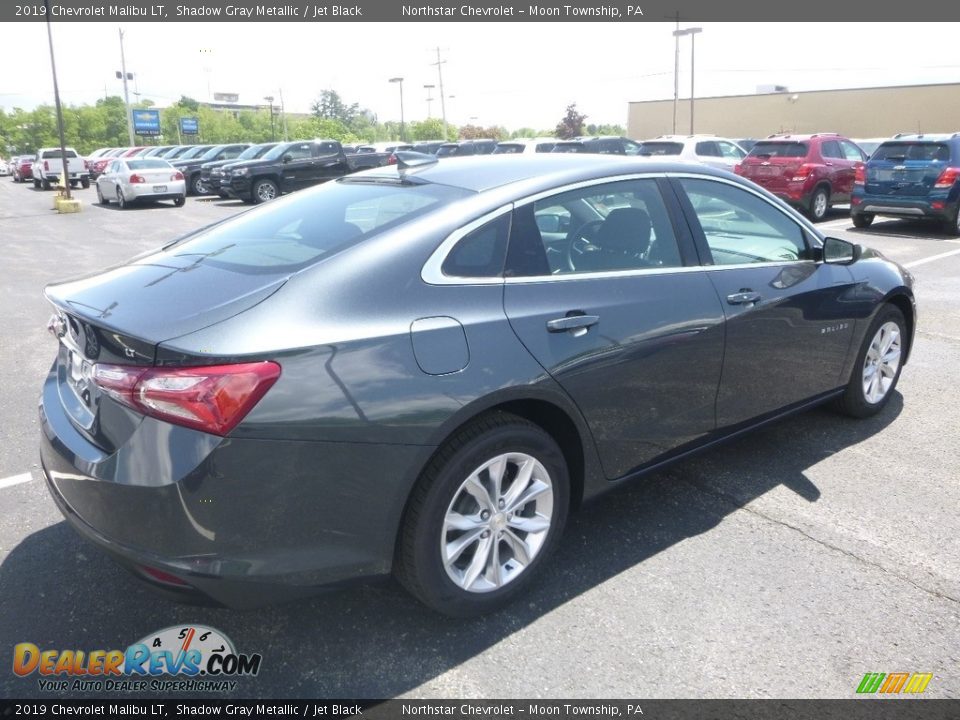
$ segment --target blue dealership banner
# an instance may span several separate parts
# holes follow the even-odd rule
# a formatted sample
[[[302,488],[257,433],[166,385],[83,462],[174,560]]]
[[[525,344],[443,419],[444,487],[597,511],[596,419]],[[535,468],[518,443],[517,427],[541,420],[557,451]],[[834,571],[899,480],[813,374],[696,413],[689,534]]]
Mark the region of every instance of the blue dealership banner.
[[[137,135],[146,136],[157,136],[161,134],[160,117],[159,110],[135,109],[132,111],[134,131]]]
[[[180,125],[180,133],[187,135],[195,135],[199,134],[199,122],[197,117],[181,117],[179,121]]]

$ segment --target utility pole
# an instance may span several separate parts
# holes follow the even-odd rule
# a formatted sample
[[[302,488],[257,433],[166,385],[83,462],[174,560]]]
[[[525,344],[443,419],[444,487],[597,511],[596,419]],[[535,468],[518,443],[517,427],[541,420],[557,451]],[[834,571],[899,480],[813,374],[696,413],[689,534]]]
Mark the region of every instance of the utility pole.
[[[66,199],[71,200],[71,186],[66,148],[62,109],[59,92],[52,37],[52,29],[50,17],[49,0],[44,0],[45,11],[52,73],[58,129],[60,144],[65,192]]]
[[[442,65],[447,61],[441,60],[439,46],[436,49],[437,59],[437,63],[431,63],[436,65],[438,70],[439,89],[440,93],[441,109],[443,125],[443,138],[445,142],[448,138],[448,128],[445,110],[445,99],[443,87],[442,72]]]
[[[702,32],[702,28],[690,28],[689,31],[691,38],[691,84],[690,107],[690,134],[694,135],[694,111],[695,83],[695,42],[696,34]]]
[[[401,142],[405,142],[405,126],[404,115],[403,92],[403,82],[404,78],[400,77],[389,78],[389,83],[399,83],[400,99],[400,138]]]
[[[433,100],[431,91],[436,87],[432,84],[424,84],[423,88],[427,90],[427,98],[426,98],[428,113],[428,119],[432,118],[431,111],[431,104]]]
[[[282,90],[280,87],[279,91],[279,95],[281,106],[281,113],[283,133],[283,137],[284,141],[288,141],[288,134],[287,119],[285,113],[285,108]]]
[[[131,110],[129,102],[128,79],[128,75],[126,70],[123,38],[124,34],[122,28],[118,28],[119,34],[121,54],[121,66],[124,95],[125,107],[127,119],[129,147],[135,146],[134,131]]]

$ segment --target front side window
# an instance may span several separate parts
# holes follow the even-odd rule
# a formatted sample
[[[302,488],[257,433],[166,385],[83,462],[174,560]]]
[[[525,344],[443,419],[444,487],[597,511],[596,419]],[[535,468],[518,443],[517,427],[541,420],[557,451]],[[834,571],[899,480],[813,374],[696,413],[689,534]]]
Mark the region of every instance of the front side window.
[[[680,182],[693,207],[711,252],[714,264],[723,265],[806,260],[807,252],[804,231],[800,225],[778,208],[748,191],[725,183],[707,180],[684,178]]]
[[[864,159],[863,154],[859,148],[851,142],[841,141],[841,147],[845,159],[849,161],[863,161]]]
[[[514,218],[507,264],[507,274],[515,276],[562,275],[675,267],[682,265],[678,244],[665,206],[656,182],[650,178],[596,185],[558,194],[518,208]]]
[[[723,141],[717,141],[716,144],[722,157],[733,160],[740,160],[744,158],[745,154],[742,150],[732,143]]]

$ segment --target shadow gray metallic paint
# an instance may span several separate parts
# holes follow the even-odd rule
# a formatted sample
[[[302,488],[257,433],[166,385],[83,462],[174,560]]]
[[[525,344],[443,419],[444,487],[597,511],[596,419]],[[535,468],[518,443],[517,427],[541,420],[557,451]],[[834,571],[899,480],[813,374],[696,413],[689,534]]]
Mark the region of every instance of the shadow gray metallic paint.
[[[102,431],[120,438],[113,448],[95,444],[66,416],[54,364],[41,397],[42,457],[52,495],[78,531],[129,565],[146,564],[172,573],[218,601],[238,607],[309,593],[322,586],[389,573],[409,491],[438,446],[457,428],[491,407],[519,409],[573,431],[558,438],[574,473],[575,504],[628,477],[769,417],[836,393],[845,383],[867,326],[884,299],[895,295],[913,325],[911,281],[897,266],[869,253],[851,267],[799,262],[790,267],[716,268],[566,281],[429,284],[420,277],[425,261],[450,233],[478,217],[528,196],[582,180],[636,173],[691,173],[746,184],[730,174],[705,168],[632,159],[557,155],[509,156],[442,162],[416,173],[427,181],[467,187],[477,193],[286,276],[214,279],[214,268],[156,267],[149,256],[105,274],[49,287],[48,296],[57,307],[85,318],[117,346],[155,347],[155,357],[138,360],[163,366],[271,359],[283,367],[279,380],[227,438],[147,418],[103,398]],[[544,332],[544,320],[583,310],[601,316],[600,325],[583,337]],[[745,286],[763,291],[764,299],[753,308],[727,306],[720,297]],[[702,238],[677,225],[688,258],[702,252]],[[353,177],[397,176],[394,168],[382,168]],[[820,327],[851,326],[826,338]]]

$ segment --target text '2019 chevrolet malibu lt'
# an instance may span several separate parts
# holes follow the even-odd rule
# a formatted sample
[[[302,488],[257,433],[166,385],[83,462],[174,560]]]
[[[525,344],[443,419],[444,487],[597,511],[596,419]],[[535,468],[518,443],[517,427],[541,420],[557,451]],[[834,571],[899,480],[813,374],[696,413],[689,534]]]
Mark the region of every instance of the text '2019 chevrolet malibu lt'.
[[[890,399],[913,342],[915,312],[909,274],[877,254],[820,234],[810,223],[764,190],[722,170],[633,158],[548,154],[469,159],[451,164],[401,152],[400,164],[352,175],[223,221],[100,274],[47,287],[59,352],[41,391],[42,461],[51,495],[74,528],[156,587],[237,607],[307,594],[335,584],[394,573],[413,594],[442,613],[469,615],[496,609],[528,587],[560,538],[569,511],[584,499],[751,426],[830,399],[854,417],[874,414]]]

